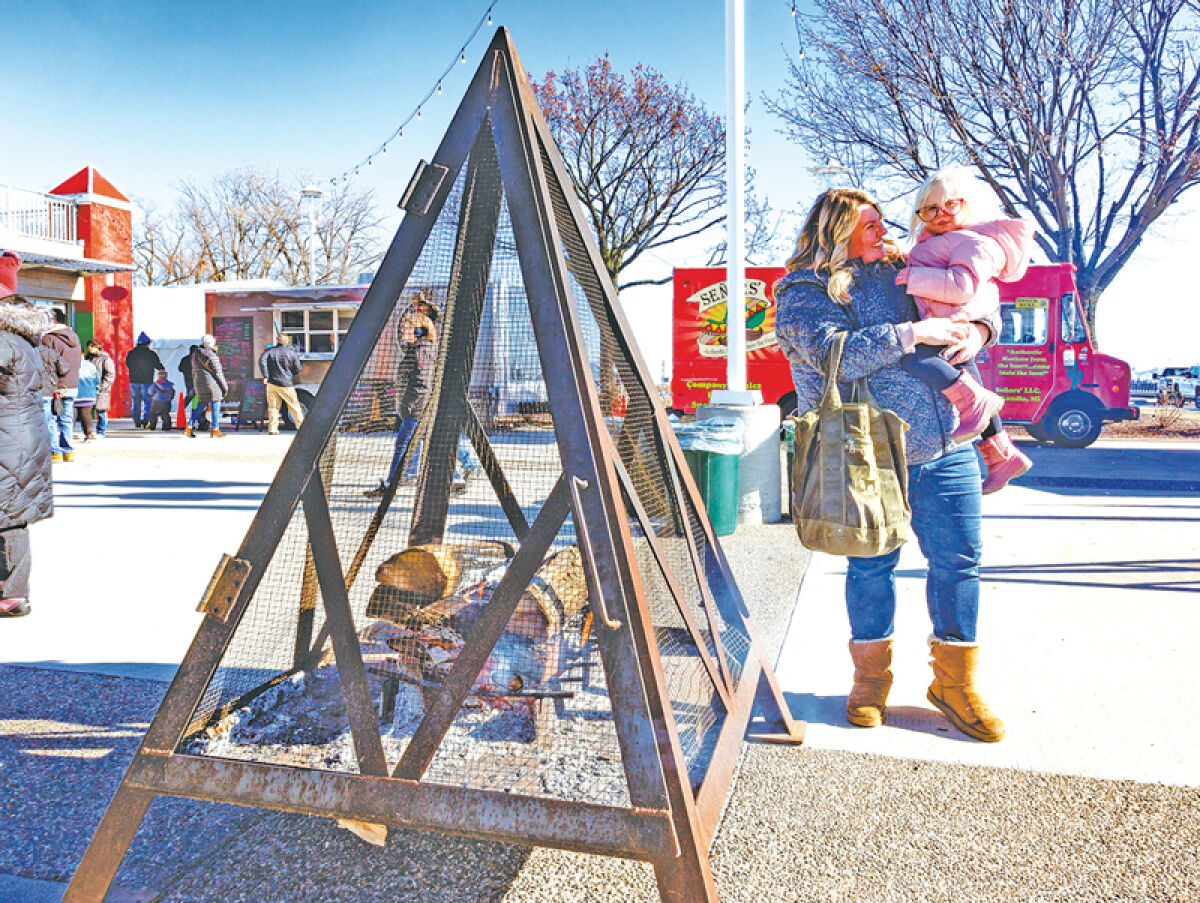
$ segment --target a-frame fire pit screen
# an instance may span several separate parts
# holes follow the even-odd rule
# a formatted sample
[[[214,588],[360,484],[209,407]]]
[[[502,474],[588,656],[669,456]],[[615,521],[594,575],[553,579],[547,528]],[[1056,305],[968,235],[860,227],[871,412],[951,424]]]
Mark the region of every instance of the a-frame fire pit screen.
[[[706,857],[757,697],[774,738],[799,742],[802,726],[789,718],[643,362],[638,355],[562,165],[509,40],[499,31],[431,163],[419,167],[402,202],[407,215],[237,555],[223,560],[203,598],[206,617],[64,898],[100,902],[154,795],[168,794],[336,817],[364,837],[382,842],[387,826],[425,829],[641,859],[653,863],[663,899],[694,903],[717,899]]]

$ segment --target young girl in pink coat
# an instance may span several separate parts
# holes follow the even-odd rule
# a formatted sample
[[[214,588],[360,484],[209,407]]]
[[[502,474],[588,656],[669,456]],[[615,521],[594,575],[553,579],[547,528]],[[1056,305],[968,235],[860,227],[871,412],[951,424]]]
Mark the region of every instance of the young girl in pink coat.
[[[959,317],[976,321],[995,314],[999,308],[998,281],[1017,281],[1026,272],[1034,231],[1031,221],[1007,218],[977,223],[968,196],[974,193],[973,179],[963,171],[943,169],[929,178],[918,193],[911,225],[915,242],[907,257],[908,266],[897,275],[897,284],[906,284],[922,317]],[[942,347],[919,345],[899,362],[905,370],[944,394],[959,412],[959,423],[952,437],[962,443],[981,435],[979,448],[988,471],[983,484],[983,494],[995,492],[1031,467],[1031,461],[1014,446],[998,415],[1004,399],[981,386],[974,360],[956,367],[940,356]]]

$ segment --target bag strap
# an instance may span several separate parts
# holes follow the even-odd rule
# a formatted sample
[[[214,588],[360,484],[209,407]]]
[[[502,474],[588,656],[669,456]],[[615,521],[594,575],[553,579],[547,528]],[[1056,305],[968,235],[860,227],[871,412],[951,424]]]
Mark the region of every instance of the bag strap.
[[[841,398],[837,383],[837,375],[843,354],[844,345],[848,332],[840,331],[834,335],[827,357],[824,376],[824,384],[821,401],[822,408],[828,405],[838,406],[841,404]]]

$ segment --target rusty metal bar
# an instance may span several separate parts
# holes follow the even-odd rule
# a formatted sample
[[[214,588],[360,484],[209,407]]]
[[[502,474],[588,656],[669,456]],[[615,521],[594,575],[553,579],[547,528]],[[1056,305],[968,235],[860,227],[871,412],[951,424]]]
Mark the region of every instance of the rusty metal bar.
[[[551,221],[553,214],[547,174],[542,167],[533,118],[539,116],[532,89],[511,46],[502,59],[495,105],[491,111],[521,264],[548,387],[551,409],[567,474],[595,483],[596,491],[588,491],[574,517],[586,519],[597,542],[589,571],[604,586],[604,597],[624,602],[629,629],[613,631],[598,623],[597,631],[633,803],[642,806],[647,796],[665,795],[680,844],[679,856],[654,862],[663,900],[716,903],[717,895],[703,842],[686,767],[665,688],[665,680],[636,563],[629,526],[611,460],[603,451],[599,433],[606,431],[588,366],[580,325],[571,294],[569,272]],[[642,696],[635,696],[634,674],[640,678]],[[558,153],[551,142],[544,150],[551,159]],[[556,370],[564,379],[552,383]]]
[[[455,246],[452,259],[447,302],[440,330],[439,353],[433,379],[433,417],[423,454],[417,501],[411,520],[410,545],[442,540],[449,506],[449,495],[457,458],[457,446],[465,426],[469,404],[468,395],[480,323],[485,302],[503,196],[492,135],[486,120],[480,127],[468,157]]]
[[[529,526],[519,502],[503,471],[474,409],[468,405],[467,410],[466,432],[479,458],[484,472],[488,477],[493,489],[518,541],[523,541],[529,531]]]
[[[333,644],[339,682],[344,699],[360,773],[372,775],[387,775],[387,766],[370,691],[338,554],[321,474],[314,474],[303,496],[303,508],[310,535],[310,543]]]
[[[157,793],[152,790],[131,786],[127,772],[102,818],[89,845],[62,898],[63,903],[101,903],[105,896],[136,833]]]
[[[599,430],[603,428],[595,394],[588,386],[589,367],[585,359],[581,332],[571,301],[569,277],[553,227],[551,205],[525,108],[535,103],[532,96],[517,97],[530,90],[510,47],[498,69],[498,89],[490,115],[520,263],[560,455],[569,476],[598,482]],[[657,733],[647,703],[647,686],[629,631],[612,631],[600,623],[596,635],[601,649],[618,740],[634,805],[659,809],[668,803],[657,747]],[[612,506],[612,488],[615,481],[610,471],[601,491],[587,493],[583,510],[574,512],[575,519],[587,518],[590,531],[605,547],[586,567],[592,595],[600,592],[606,600],[625,600],[622,577],[612,553],[611,532],[623,529]],[[628,612],[609,612],[616,620],[628,621]]]
[[[565,476],[560,476],[530,530],[491,597],[472,626],[468,637],[441,689],[428,695],[422,719],[392,774],[395,778],[419,780],[432,760],[438,747],[476,681],[488,657],[511,619],[522,594],[529,585],[564,522],[570,507]]]
[[[686,595],[675,576],[651,522],[637,495],[630,476],[618,457],[614,456],[613,461],[619,478],[657,564],[660,568],[676,606],[695,645],[701,660],[727,713],[731,711],[733,688],[727,673],[723,674],[709,651],[690,610]],[[714,632],[714,645],[720,650],[720,636]]]
[[[403,829],[430,830],[478,838],[639,859],[675,856],[677,847],[668,814],[663,810],[627,809],[493,791],[474,790],[402,780],[311,770],[242,761],[189,756],[148,754],[137,759],[129,781],[140,792],[169,795],[241,805],[251,805],[304,814],[356,819]]]
[[[293,662],[294,669],[304,669],[310,666],[310,658],[313,654],[313,635],[318,585],[316,571],[312,553],[311,544],[307,544],[305,552],[305,557],[296,622],[296,635],[294,643]]]
[[[706,843],[711,844],[723,812],[748,726],[754,710],[757,673],[761,671],[761,663],[756,659],[751,659],[740,683],[730,712],[721,728],[709,765],[696,795],[696,805]]]

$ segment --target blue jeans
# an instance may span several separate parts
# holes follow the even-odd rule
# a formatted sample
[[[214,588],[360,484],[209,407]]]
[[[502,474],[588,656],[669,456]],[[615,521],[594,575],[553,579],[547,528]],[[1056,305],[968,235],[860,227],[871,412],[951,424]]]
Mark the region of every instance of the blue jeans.
[[[926,598],[934,635],[941,640],[975,643],[979,600],[979,568],[981,556],[981,472],[974,448],[968,445],[928,463],[909,467],[909,495],[912,512],[912,530],[928,563]],[[900,549],[876,558],[848,558],[846,601],[853,640],[875,640],[892,636],[896,606],[894,570],[900,555]]]
[[[96,422],[96,430],[98,435],[104,436],[106,433],[108,418],[108,414],[107,410],[102,411],[98,410],[95,412]]]
[[[210,422],[212,431],[219,429],[221,408],[221,402],[214,400],[208,405],[198,402],[191,410],[189,417],[189,426],[194,428],[203,413],[211,406]]]
[[[52,454],[62,454],[74,451],[72,436],[74,416],[74,398],[66,397],[59,400],[61,412],[57,415],[53,413],[53,399],[43,398],[43,407]]]
[[[132,408],[132,415],[135,425],[140,425],[147,418],[150,401],[149,396],[152,384],[140,384],[130,383]]]
[[[419,422],[417,418],[403,418],[399,425],[394,447],[393,455],[386,483],[390,486],[395,480],[402,456]],[[459,481],[481,466],[465,434],[460,434],[456,454],[456,467],[455,480]],[[410,458],[404,474],[406,478],[416,478],[421,448],[419,441]]]

